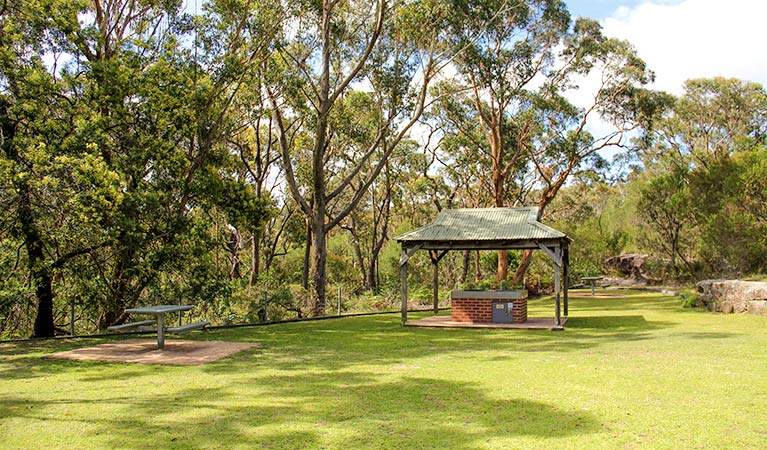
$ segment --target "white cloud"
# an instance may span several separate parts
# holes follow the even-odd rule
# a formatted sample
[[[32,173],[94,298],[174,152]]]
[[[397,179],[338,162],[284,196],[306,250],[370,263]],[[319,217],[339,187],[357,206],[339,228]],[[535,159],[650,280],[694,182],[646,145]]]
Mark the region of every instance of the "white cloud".
[[[731,77],[757,82],[767,86],[767,54],[765,50],[764,25],[767,14],[767,2],[760,0],[685,0],[671,5],[666,1],[652,0],[633,8],[623,7],[603,21],[604,33],[609,36],[625,39],[635,45],[639,54],[656,74],[655,88],[679,95],[683,93],[683,84],[686,79],[718,76]]]

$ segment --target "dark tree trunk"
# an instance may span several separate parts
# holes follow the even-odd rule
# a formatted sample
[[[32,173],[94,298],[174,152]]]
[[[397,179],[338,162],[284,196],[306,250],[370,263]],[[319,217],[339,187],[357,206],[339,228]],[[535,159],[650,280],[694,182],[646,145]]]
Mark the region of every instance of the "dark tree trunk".
[[[371,260],[367,272],[367,276],[366,289],[372,290],[377,294],[380,287],[378,276],[378,258],[380,253],[380,249],[373,249],[371,256]]]
[[[370,290],[371,286],[370,280],[368,277],[369,270],[365,263],[363,256],[359,238],[356,234],[356,231],[352,232],[353,239],[353,245],[355,256],[356,262],[359,269],[364,291]],[[372,269],[372,261],[369,267]]]
[[[462,268],[461,273],[458,281],[462,284],[466,282],[468,277],[470,262],[470,252],[471,251],[467,250],[463,252],[462,264]]]
[[[480,253],[477,249],[475,252],[474,264],[475,262],[475,282],[480,282],[482,278],[480,264]]]
[[[133,242],[132,236],[136,235],[130,230],[122,230],[118,237],[116,248],[117,255],[114,269],[111,275],[111,287],[110,298],[103,305],[104,310],[97,324],[100,331],[104,330],[108,327],[118,322],[124,315],[124,311],[130,303],[126,300],[133,294],[137,300],[138,296],[134,294],[135,289],[131,285],[130,281],[136,265],[135,262],[136,250],[141,245],[137,242]],[[129,212],[125,215],[133,219],[137,219]]]
[[[37,312],[34,324],[33,337],[54,337],[55,331],[53,311],[52,271],[45,257],[42,241],[38,230],[34,223],[30,202],[28,186],[24,183],[20,186],[19,201],[19,217],[21,224],[21,229],[28,257],[28,265],[35,288],[37,300]]]
[[[262,239],[262,234],[258,231],[254,231],[252,236],[251,249],[251,267],[249,279],[249,286],[252,286],[259,277],[260,267],[260,247]]]
[[[35,289],[35,293],[37,300],[37,310],[32,337],[53,337],[55,333],[53,314],[52,270],[45,256],[44,245],[40,232],[36,224],[32,208],[30,187],[26,181],[21,181],[17,186],[18,191],[17,204],[17,220],[20,226],[23,241],[27,251],[28,266]],[[0,127],[2,131],[1,147],[9,159],[20,167],[24,164],[14,143],[16,124],[8,115],[8,104],[3,101],[0,105]]]
[[[310,259],[312,244],[313,241],[312,236],[312,228],[311,224],[307,219],[306,239],[306,243],[304,251],[303,265],[302,274],[302,286],[305,291],[308,291],[309,287]]]

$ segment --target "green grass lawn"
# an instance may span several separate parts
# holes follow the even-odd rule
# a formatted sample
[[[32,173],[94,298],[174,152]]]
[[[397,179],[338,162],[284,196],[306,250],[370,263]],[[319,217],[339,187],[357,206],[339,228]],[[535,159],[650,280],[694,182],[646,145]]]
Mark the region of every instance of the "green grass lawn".
[[[767,448],[767,318],[744,315],[723,315],[681,308],[678,298],[635,292],[623,299],[571,299],[570,320],[565,331],[402,328],[397,314],[191,333],[189,339],[259,342],[259,347],[207,365],[192,367],[83,362],[43,359],[49,353],[101,343],[104,338],[0,345],[0,448],[505,448]],[[530,316],[553,316],[551,298],[530,302]]]

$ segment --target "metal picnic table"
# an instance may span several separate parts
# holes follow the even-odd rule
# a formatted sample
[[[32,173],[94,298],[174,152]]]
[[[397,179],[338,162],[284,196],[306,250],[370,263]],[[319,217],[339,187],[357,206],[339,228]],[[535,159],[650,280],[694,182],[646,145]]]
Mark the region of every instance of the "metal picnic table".
[[[589,276],[585,277],[581,277],[582,282],[587,282],[590,284],[591,290],[591,296],[595,296],[595,290],[596,282],[603,279],[605,277],[601,276]]]
[[[125,312],[133,314],[138,314],[153,315],[155,320],[142,321],[107,327],[112,331],[118,331],[132,329],[137,329],[141,331],[155,330],[154,326],[147,328],[148,325],[156,324],[157,338],[157,349],[164,349],[165,337],[165,332],[183,332],[201,328],[208,326],[210,322],[202,321],[181,326],[181,312],[190,310],[195,306],[191,305],[156,305],[137,308],[126,309]],[[170,313],[179,313],[179,326],[175,327],[165,327],[165,315]]]

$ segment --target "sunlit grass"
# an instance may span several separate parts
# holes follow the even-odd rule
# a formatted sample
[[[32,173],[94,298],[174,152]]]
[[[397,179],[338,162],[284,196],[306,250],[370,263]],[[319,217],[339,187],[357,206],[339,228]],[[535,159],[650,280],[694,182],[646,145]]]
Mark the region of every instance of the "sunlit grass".
[[[42,357],[57,351],[92,345],[105,340],[78,340],[0,345],[0,432],[3,448],[600,448],[764,448],[767,444],[767,318],[742,315],[722,315],[681,308],[679,298],[636,292],[623,299],[572,299],[566,331],[421,329],[400,327],[398,314],[192,333],[187,338],[197,339],[259,342],[259,347],[201,367],[180,367],[50,360]],[[550,298],[530,302],[530,316],[553,316]]]

